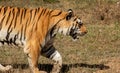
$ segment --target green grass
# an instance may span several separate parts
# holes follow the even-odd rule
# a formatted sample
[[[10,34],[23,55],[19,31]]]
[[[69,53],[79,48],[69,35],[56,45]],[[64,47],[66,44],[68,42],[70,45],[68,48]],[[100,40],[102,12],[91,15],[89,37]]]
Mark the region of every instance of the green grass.
[[[120,35],[118,35],[120,32],[120,28],[117,24],[115,25],[110,25],[112,26],[106,25],[87,25],[88,32],[85,36],[81,37],[80,38],[80,39],[75,42],[68,36],[57,35],[56,39],[54,44],[55,46],[61,54],[63,58],[63,66],[62,73],[75,73],[73,72],[80,73],[78,72],[87,73],[91,73],[95,72],[100,71],[103,69],[102,71],[106,70],[110,73],[115,73],[115,71],[109,72],[111,70],[112,70],[110,66],[105,64],[108,64],[112,59],[113,61],[112,57],[113,58],[115,59],[120,58],[120,54],[119,56],[120,51],[119,46],[120,48]],[[7,47],[4,47],[0,48],[0,63],[7,64],[11,64],[18,68],[14,69],[12,69],[14,70],[9,72],[12,73],[16,73],[16,72],[20,73],[28,71],[29,73],[28,65],[26,57],[23,52],[23,49],[18,49],[20,48],[15,49],[14,47],[11,48]],[[41,69],[44,70],[48,70],[49,72],[49,66],[50,68],[52,63],[53,65],[53,61],[50,61],[50,60],[43,57],[40,57],[39,61]],[[26,69],[22,68],[25,63],[25,68]],[[47,66],[47,69],[44,69],[44,67],[46,68]],[[116,62],[119,63],[120,63],[120,61]],[[18,65],[21,64],[20,66]],[[106,73],[108,72],[104,72]],[[3,48],[5,49],[2,49]],[[111,69],[108,69],[109,68]]]
[[[63,37],[59,40],[58,38],[59,43],[57,44],[60,49],[62,48],[62,50],[60,50],[63,55],[65,65],[67,63],[72,64],[77,63],[94,64],[107,64],[106,60],[104,59],[108,59],[113,57],[117,58],[120,57],[119,55],[120,51],[119,46],[120,48],[120,38],[119,34],[120,32],[120,28],[117,24],[117,26],[111,25],[112,26],[104,25],[89,25],[88,28],[88,34],[86,36],[79,38],[81,39],[75,42],[72,42],[69,37],[63,38]],[[89,68],[84,68],[86,69],[82,69],[86,71],[86,73],[91,73],[97,70],[96,69],[96,68],[91,69]],[[76,72],[80,72],[79,68],[78,66],[78,71]],[[66,42],[65,40],[66,38],[67,40]],[[111,72],[111,73],[115,73],[113,72],[115,71]],[[64,44],[63,42],[64,41]]]

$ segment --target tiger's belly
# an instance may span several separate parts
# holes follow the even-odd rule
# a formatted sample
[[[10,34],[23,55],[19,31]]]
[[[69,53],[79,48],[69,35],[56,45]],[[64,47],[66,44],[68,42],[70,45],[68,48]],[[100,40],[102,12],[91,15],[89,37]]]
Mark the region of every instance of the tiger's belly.
[[[8,44],[9,45],[10,44],[18,46],[24,46],[25,44],[25,39],[22,34],[21,34],[18,32],[8,32],[4,30],[5,31],[1,30],[0,33],[0,45],[3,45]]]

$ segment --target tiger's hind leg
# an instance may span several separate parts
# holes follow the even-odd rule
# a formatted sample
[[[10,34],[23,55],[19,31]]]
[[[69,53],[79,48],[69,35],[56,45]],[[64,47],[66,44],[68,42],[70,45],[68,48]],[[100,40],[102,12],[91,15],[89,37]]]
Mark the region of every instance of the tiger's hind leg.
[[[49,73],[60,73],[60,71],[62,67],[62,58],[60,54],[54,47],[55,46],[51,46],[51,47],[47,49],[45,47],[42,51],[42,55],[54,61],[56,63],[54,63],[52,71]]]
[[[12,67],[11,65],[4,66],[0,64],[0,71],[8,71],[13,68]]]
[[[1,63],[0,65],[0,71],[8,71],[12,69],[12,66],[11,65],[3,66]],[[4,43],[0,42],[0,47],[4,45],[2,44]],[[3,44],[6,45],[6,43]]]

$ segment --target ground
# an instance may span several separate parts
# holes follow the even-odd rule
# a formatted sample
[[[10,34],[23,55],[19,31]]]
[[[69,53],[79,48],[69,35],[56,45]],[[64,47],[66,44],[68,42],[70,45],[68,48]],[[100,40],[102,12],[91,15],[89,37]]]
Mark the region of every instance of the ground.
[[[89,0],[84,0],[86,1],[80,0],[71,1],[67,0],[61,0],[60,2],[54,3],[45,3],[41,4],[41,6],[43,6],[54,9],[58,9],[67,10],[70,5],[74,11],[79,15],[85,24],[87,28],[88,32],[87,34],[76,41],[73,41],[70,36],[65,36],[58,34],[56,37],[55,42],[54,44],[58,51],[59,51],[63,58],[63,66],[61,70],[61,73],[120,73],[120,21],[120,16],[118,0],[106,0],[104,3],[104,0],[90,0],[93,2],[89,2]],[[13,69],[7,72],[0,72],[1,73],[31,73],[29,68],[27,60],[27,56],[23,53],[23,49],[18,47],[12,46],[4,46],[0,48],[0,63],[2,63],[4,65],[10,64],[13,65]],[[40,0],[26,0],[23,4],[23,0],[8,0],[3,1],[1,0],[0,4],[10,6],[8,5],[15,6],[24,7],[35,8],[40,6],[40,4],[40,3],[36,2]],[[51,71],[52,67],[53,61],[52,61],[41,56],[40,55],[39,62],[39,66],[40,70],[47,71],[47,72]],[[98,5],[94,2],[98,1]]]

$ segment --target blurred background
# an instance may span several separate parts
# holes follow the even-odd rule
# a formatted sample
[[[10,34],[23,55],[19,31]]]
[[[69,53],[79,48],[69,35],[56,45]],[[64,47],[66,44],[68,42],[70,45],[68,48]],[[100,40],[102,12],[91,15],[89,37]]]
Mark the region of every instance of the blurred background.
[[[83,19],[85,23],[90,24],[105,24],[110,25],[108,24],[113,24],[120,21],[120,0],[0,0],[0,5],[9,6],[15,6],[20,7],[33,8],[42,7],[40,6],[53,9],[61,9],[67,11],[69,9],[73,9],[77,14],[78,15]]]
[[[63,58],[63,66],[61,70],[61,73],[120,73],[120,0],[0,0],[0,5],[3,6],[26,7],[24,8],[34,8],[41,7],[53,9],[60,9],[66,11],[69,9],[73,9],[73,10],[82,20],[85,25],[86,25],[88,32],[85,36],[81,37],[80,38],[78,41],[74,42],[72,40],[69,36],[65,36],[58,34],[56,37],[54,45],[61,54]],[[13,69],[11,71],[5,72],[0,72],[1,73],[31,73],[28,66],[27,57],[23,52],[23,49],[18,48],[20,47],[10,46],[2,46],[4,47],[0,47],[0,63],[2,63],[4,65],[11,64],[13,65]],[[52,65],[54,62],[41,56],[39,60],[39,64],[40,70],[44,70],[48,72],[49,73],[52,67]]]

